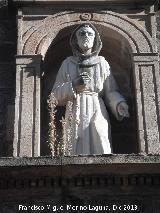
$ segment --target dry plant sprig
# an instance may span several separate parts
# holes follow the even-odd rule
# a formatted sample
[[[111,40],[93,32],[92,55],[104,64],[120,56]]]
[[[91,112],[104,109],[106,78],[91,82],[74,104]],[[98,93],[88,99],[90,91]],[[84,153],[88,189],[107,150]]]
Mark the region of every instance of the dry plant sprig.
[[[60,120],[62,127],[62,134],[60,139],[59,148],[58,146],[59,155],[64,155],[65,149],[64,151],[65,147],[65,136],[66,138],[65,133],[65,129],[66,121],[64,117],[63,116],[61,122]]]
[[[72,112],[72,107],[73,103],[68,101],[67,120],[66,122],[66,118],[62,117],[61,121],[60,119],[62,129],[61,130],[61,136],[60,138],[56,130],[56,116],[57,110],[56,108],[58,103],[52,92],[48,99],[47,104],[48,102],[49,120],[50,118],[49,123],[48,137],[49,135],[48,144],[50,149],[53,156],[60,155],[69,155],[71,154],[72,146],[72,131],[73,133],[72,126],[72,121],[73,117]],[[66,125],[67,123],[67,127],[66,129]]]
[[[57,140],[56,125],[55,118],[57,110],[56,109],[57,105],[57,101],[53,93],[52,92],[50,96],[49,94],[49,97],[47,101],[49,114],[49,120],[50,118],[49,124],[49,128],[48,133],[49,137],[47,142],[48,142],[49,147],[51,151],[51,153],[53,156],[57,155],[58,147],[57,148],[58,144]]]

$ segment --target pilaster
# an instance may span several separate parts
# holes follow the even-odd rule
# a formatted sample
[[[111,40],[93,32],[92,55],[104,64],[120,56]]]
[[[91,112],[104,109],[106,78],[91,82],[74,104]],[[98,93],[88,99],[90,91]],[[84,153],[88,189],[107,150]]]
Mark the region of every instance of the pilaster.
[[[160,153],[160,138],[159,131],[160,133],[159,127],[160,123],[159,118],[160,120],[159,111],[160,111],[159,102],[160,97],[159,96],[159,69],[158,58],[157,54],[152,53],[154,54],[139,54],[141,55],[135,54],[134,58],[135,70],[135,82],[137,106],[137,111],[139,138],[140,152],[148,154],[156,154]]]
[[[20,156],[35,157],[40,155],[40,73],[41,55],[17,55],[16,58],[16,92],[15,115],[14,133],[13,154],[15,156]]]

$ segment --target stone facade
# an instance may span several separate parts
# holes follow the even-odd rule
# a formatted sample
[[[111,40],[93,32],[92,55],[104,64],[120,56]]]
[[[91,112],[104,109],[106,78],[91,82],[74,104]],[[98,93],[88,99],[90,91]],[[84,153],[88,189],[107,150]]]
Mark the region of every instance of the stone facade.
[[[160,204],[160,172],[160,95],[159,56],[160,47],[159,42],[159,20],[158,1],[139,0],[75,1],[70,0],[66,2],[51,0],[11,0],[2,4],[0,8],[0,116],[0,156],[6,156],[0,159],[0,212],[23,212],[19,205],[28,207],[34,205],[41,206],[40,212],[54,212],[46,208],[47,205],[80,205],[84,206],[93,205],[110,205],[110,208],[122,205],[137,205],[138,210],[133,212],[158,213]],[[113,146],[114,144],[114,154],[101,156],[67,156],[45,157],[43,155],[51,155],[47,145],[48,135],[48,118],[47,101],[59,67],[64,58],[71,54],[69,43],[70,33],[77,24],[89,21],[96,26],[102,38],[103,46],[101,53],[110,63],[113,73],[122,92],[129,103],[131,118],[121,123],[116,122],[111,114]],[[57,120],[60,120],[64,112],[64,108],[59,108]],[[28,213],[32,209],[26,209]],[[86,212],[91,212],[87,208]],[[74,212],[70,210],[66,212]]]
[[[48,95],[54,82],[58,66],[57,59],[61,62],[65,55],[69,56],[69,47],[64,44],[68,39],[72,28],[82,22],[89,21],[96,25],[102,37],[102,41],[104,45],[102,52],[103,56],[108,57],[115,73],[116,79],[129,101],[133,112],[131,112],[133,121],[128,121],[128,124],[134,126],[130,131],[130,137],[125,137],[134,144],[134,148],[127,153],[137,153],[156,154],[160,153],[159,134],[159,66],[156,39],[155,17],[153,5],[148,5],[132,10],[127,6],[118,14],[116,6],[109,10],[104,10],[100,9],[95,12],[91,7],[90,12],[78,11],[56,11],[48,9],[47,4],[42,14],[37,14],[40,12],[39,8],[31,8],[29,3],[28,6],[21,7],[18,12],[18,43],[17,56],[23,58],[33,55],[38,55],[42,56],[42,62],[39,60],[39,73],[41,73],[40,63],[45,64],[44,69],[44,76],[41,82],[43,89]],[[23,132],[24,141],[31,140],[32,135],[28,136],[28,131],[32,132],[33,125],[31,125],[32,120],[26,118],[25,113],[32,115],[36,109],[22,107],[19,103],[19,98],[21,98],[19,82],[26,84],[27,75],[21,80],[17,79],[16,93],[18,96],[16,103],[16,109],[19,109],[14,116],[17,118],[24,114],[24,118],[20,119],[15,125],[14,131],[15,137],[14,143],[21,143],[21,128],[24,125],[31,129]],[[118,140],[121,135],[114,133],[112,139]],[[23,96],[23,100],[27,102],[28,98],[28,91]],[[60,51],[62,43],[67,50],[64,53]],[[35,156],[24,152],[19,156]],[[55,56],[56,52],[55,62],[50,63],[50,58]],[[122,54],[113,55],[112,49]],[[40,134],[42,138],[45,137],[44,144],[47,139],[41,131]],[[125,124],[122,128],[123,136],[125,133]],[[124,67],[125,62],[126,60],[129,66]],[[41,98],[48,98],[44,93]],[[40,146],[40,140],[37,140],[38,145],[35,146]],[[27,86],[30,85],[28,78],[27,80]],[[125,141],[124,137],[119,141]],[[109,45],[111,51],[107,50]],[[40,113],[37,118],[40,120]],[[42,123],[46,122],[42,118]],[[33,89],[29,92],[34,93]],[[45,101],[43,104],[48,105]],[[125,55],[129,55],[126,59]],[[40,89],[40,81],[38,86]],[[32,103],[30,107],[34,107]],[[15,149],[14,153],[18,153]],[[22,111],[19,110],[20,106]],[[37,129],[36,132],[41,130]],[[148,11],[146,14],[146,8]],[[23,108],[25,111],[23,114]]]
[[[1,1],[0,11],[0,44],[1,48],[0,57],[0,80],[1,84],[0,89],[1,108],[0,113],[0,147],[0,156],[12,156],[13,148],[13,139],[14,119],[14,114],[15,92],[15,83],[16,69],[15,65],[16,45],[16,19],[15,21],[16,11],[14,10],[11,11],[13,12],[9,12],[7,6],[7,1]]]

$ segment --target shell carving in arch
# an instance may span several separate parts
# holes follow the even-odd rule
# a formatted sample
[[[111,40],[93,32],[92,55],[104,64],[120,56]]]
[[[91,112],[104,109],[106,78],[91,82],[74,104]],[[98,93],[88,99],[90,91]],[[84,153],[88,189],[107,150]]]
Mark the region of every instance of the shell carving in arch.
[[[123,36],[127,40],[131,47],[133,53],[152,53],[156,52],[152,39],[148,32],[141,26],[136,22],[123,15],[117,14],[118,13],[107,11],[109,12],[105,12],[88,14],[83,15],[83,13],[67,12],[61,13],[45,18],[40,25],[36,28],[31,28],[23,34],[23,39],[22,54],[40,54],[45,57],[45,54],[50,45],[60,30],[66,27],[74,25],[79,24],[85,21],[89,21],[94,24],[98,25],[99,24],[104,26],[110,28]],[[82,17],[86,18],[84,21]]]

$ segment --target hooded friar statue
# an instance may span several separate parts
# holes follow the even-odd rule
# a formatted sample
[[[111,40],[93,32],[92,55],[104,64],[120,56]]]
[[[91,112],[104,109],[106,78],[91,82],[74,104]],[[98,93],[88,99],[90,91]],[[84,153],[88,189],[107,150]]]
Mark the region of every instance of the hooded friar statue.
[[[73,55],[64,60],[58,72],[55,83],[53,87],[52,93],[60,106],[66,106],[64,130],[64,155],[75,155],[82,154],[86,155],[95,154],[99,155],[112,153],[111,130],[108,113],[106,107],[108,106],[117,119],[121,120],[125,117],[129,117],[128,106],[125,100],[118,90],[116,83],[112,74],[108,63],[104,57],[98,55],[102,47],[102,43],[98,32],[92,24],[88,23],[82,23],[73,32],[70,39],[70,44],[72,48]]]

